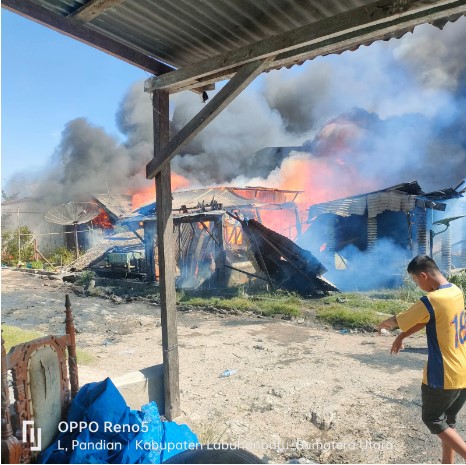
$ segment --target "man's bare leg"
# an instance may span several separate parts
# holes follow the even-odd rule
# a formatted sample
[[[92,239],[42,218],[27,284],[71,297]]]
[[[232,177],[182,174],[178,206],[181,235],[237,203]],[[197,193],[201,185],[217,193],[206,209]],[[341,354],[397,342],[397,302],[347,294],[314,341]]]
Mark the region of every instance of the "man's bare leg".
[[[437,436],[442,440],[443,458],[447,458],[445,454],[448,453],[448,448],[457,453],[464,458],[466,458],[466,444],[459,434],[452,428],[448,428]],[[445,463],[453,463],[453,461],[447,462],[442,462]],[[452,457],[448,457],[454,459],[454,452]]]
[[[455,462],[455,451],[448,445],[444,442],[442,440],[442,464],[454,464]]]

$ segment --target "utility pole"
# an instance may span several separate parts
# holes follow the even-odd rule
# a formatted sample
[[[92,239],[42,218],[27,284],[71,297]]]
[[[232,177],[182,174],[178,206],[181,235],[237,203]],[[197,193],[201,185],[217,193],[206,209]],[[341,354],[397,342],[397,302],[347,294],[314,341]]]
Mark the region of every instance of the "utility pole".
[[[18,230],[18,262],[22,261],[21,260],[21,241],[20,236],[21,238],[20,231],[20,210],[18,207],[17,212]]]

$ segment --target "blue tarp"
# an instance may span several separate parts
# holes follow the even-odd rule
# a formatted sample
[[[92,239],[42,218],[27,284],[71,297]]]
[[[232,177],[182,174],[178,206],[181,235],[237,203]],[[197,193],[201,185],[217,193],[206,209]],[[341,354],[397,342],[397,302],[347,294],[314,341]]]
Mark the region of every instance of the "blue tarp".
[[[69,409],[67,421],[60,424],[61,432],[54,443],[41,453],[39,463],[102,463],[127,464],[160,463],[181,452],[190,448],[195,448],[198,443],[196,435],[185,425],[178,425],[173,422],[162,422],[155,402],[144,405],[141,411],[131,410],[111,380],[108,378],[101,382],[87,384],[81,388]]]

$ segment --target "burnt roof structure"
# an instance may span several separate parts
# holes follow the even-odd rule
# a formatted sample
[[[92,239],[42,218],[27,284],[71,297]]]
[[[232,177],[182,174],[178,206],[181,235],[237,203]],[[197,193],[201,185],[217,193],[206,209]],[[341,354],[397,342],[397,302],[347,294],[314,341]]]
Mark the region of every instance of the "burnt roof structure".
[[[185,213],[189,211],[200,211],[243,208],[247,207],[256,208],[295,208],[296,206],[293,202],[302,191],[287,190],[259,187],[247,187],[243,188],[231,187],[213,187],[207,188],[172,192],[172,208],[174,212]],[[156,217],[156,202],[151,202],[140,207],[123,219],[123,223],[137,220],[139,221]]]
[[[426,196],[416,180],[408,183],[403,183],[380,190],[348,197],[327,202],[313,205],[309,209],[309,220],[316,214],[331,213],[339,216],[364,215],[367,209],[369,217],[374,217],[378,214],[384,211],[410,211],[420,204],[425,207],[445,210],[445,205],[418,199]]]
[[[425,254],[430,247],[430,256],[433,256],[433,238],[438,232],[433,231],[433,226],[438,224],[449,225],[449,222],[461,218],[458,214],[453,213],[444,217],[448,201],[463,197],[462,183],[456,187],[425,193],[416,181],[412,181],[372,192],[313,205],[309,208],[307,223],[309,228],[300,240],[309,248],[316,250],[322,244],[321,252],[326,256],[323,260],[329,271],[344,270],[355,276],[359,273],[359,279],[353,279],[353,285],[357,284],[359,289],[363,289],[362,285],[386,287],[399,284],[399,274],[394,272],[401,267],[404,260],[409,260],[416,254]],[[451,268],[451,247],[446,245],[442,247],[440,264],[442,271],[449,272]],[[380,273],[379,280],[364,274],[366,269],[371,270],[370,263],[384,263],[384,275]],[[346,265],[347,257],[351,257],[360,265],[355,267]],[[337,286],[342,286],[333,275],[333,280]]]
[[[444,201],[455,198],[460,198],[465,191],[457,189],[463,185],[464,181],[455,188],[448,188],[428,193],[424,193],[417,181],[411,181],[411,182],[398,184],[390,187],[371,192],[334,200],[328,202],[312,205],[309,209],[309,220],[316,214],[331,213],[339,216],[364,215],[367,209],[368,217],[374,217],[378,214],[384,211],[401,211],[408,212],[412,210],[416,207],[427,208],[444,211],[446,205],[437,201],[440,200]]]
[[[100,194],[98,195],[93,195],[94,199],[101,207],[105,209],[113,221],[117,221],[131,213],[131,196],[127,195],[120,195]]]

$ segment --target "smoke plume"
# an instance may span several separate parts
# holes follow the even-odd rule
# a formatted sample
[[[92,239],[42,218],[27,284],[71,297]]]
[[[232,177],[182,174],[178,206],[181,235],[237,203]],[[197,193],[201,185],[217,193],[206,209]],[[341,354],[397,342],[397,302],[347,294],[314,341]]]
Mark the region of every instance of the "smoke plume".
[[[456,185],[466,174],[466,34],[466,17],[447,25],[442,31],[429,25],[420,26],[402,39],[376,43],[353,52],[317,58],[300,66],[267,73],[242,94],[173,159],[172,170],[190,181],[191,186],[233,183],[302,189],[311,203],[363,192],[415,179],[427,190]],[[142,81],[133,84],[124,97],[116,116],[118,127],[125,138],[123,144],[83,117],[70,121],[63,130],[61,141],[44,173],[35,173],[33,181],[28,174],[18,173],[6,189],[10,195],[22,184],[20,195],[40,196],[54,204],[85,199],[96,193],[132,194],[154,183],[145,179],[145,165],[153,155],[152,113],[150,96],[144,93]],[[203,107],[200,96],[191,92],[184,92],[171,97],[172,133],[176,132]],[[262,148],[275,146],[299,147],[273,166],[258,164],[253,154]]]

